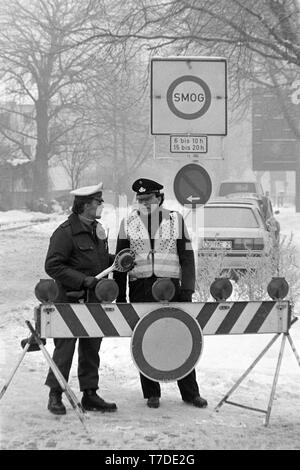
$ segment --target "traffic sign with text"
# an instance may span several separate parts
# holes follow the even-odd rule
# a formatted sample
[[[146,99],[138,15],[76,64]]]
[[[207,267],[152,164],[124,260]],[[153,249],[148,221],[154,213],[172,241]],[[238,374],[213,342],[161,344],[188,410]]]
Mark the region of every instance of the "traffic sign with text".
[[[179,135],[174,136],[170,136],[170,153],[207,153],[208,149],[207,144],[207,136],[197,136],[195,135],[191,136]]]
[[[168,58],[152,58],[151,63],[151,133],[155,135],[164,134],[188,134],[227,135],[227,64],[226,59],[213,57],[170,57]]]

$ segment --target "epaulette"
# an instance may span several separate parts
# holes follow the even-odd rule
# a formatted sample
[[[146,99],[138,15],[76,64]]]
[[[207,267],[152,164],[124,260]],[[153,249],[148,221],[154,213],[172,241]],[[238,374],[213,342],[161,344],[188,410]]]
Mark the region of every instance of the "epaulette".
[[[60,225],[61,228],[65,228],[70,225],[70,221],[68,220],[67,220]]]

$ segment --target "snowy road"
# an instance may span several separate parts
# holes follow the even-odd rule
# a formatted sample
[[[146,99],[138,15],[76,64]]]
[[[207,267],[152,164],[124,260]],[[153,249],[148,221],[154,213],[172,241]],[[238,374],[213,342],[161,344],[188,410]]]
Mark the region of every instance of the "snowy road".
[[[163,384],[161,406],[158,410],[147,408],[142,396],[137,372],[130,357],[130,338],[104,339],[101,347],[100,392],[103,397],[117,402],[118,412],[110,414],[89,413],[87,419],[88,435],[68,402],[64,399],[68,412],[66,416],[56,418],[46,410],[48,389],[43,385],[48,367],[40,351],[27,354],[7,392],[0,402],[0,419],[1,426],[0,449],[123,449],[165,449],[300,449],[300,369],[288,344],[285,350],[269,427],[263,427],[263,414],[226,405],[217,414],[213,409],[270,340],[270,335],[244,335],[240,336],[205,336],[203,354],[196,368],[201,392],[209,401],[209,407],[202,411],[182,403],[176,383]],[[44,278],[43,265],[50,235],[61,219],[20,230],[0,233],[1,288],[0,286],[0,388],[4,384],[21,354],[20,340],[28,335],[25,319],[33,320],[33,308],[37,303],[34,294],[34,287],[40,278]],[[280,345],[278,340],[234,394],[231,399],[259,408],[267,408]],[[300,253],[300,215],[288,209],[283,210],[279,217],[284,232],[295,231],[294,240]],[[291,335],[297,349],[300,354],[300,320],[291,328]],[[80,399],[76,374],[76,354],[69,384]],[[51,354],[53,349],[51,340],[47,340],[47,349]]]

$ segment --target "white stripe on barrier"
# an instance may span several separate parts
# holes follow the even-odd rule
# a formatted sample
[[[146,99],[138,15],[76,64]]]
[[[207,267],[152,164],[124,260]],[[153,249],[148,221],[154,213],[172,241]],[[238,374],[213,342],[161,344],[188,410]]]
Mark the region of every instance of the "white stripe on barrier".
[[[257,311],[257,302],[248,302],[243,311],[231,329],[231,333],[234,334],[238,334],[242,331],[245,331],[246,328],[249,324],[255,315]]]
[[[272,310],[263,323],[259,329],[257,333],[261,333],[265,331],[275,330],[276,331],[288,331],[288,324],[287,305],[283,303],[281,306],[279,301],[279,303],[275,304]]]
[[[40,322],[42,327],[44,323],[45,330],[44,331],[46,332],[45,336],[54,337],[71,338],[74,336],[73,335],[69,328],[66,324],[65,322],[56,309],[54,309],[51,313],[46,315],[46,317],[44,317],[44,321]],[[42,315],[42,320],[43,320],[43,316]]]
[[[107,312],[108,315],[110,320],[120,335],[121,336],[128,337],[132,335],[132,330],[120,311],[118,307],[116,305],[116,308],[109,312]]]
[[[229,311],[233,304],[234,303],[228,303],[229,308],[225,310],[221,309],[219,304],[218,306],[214,313],[209,320],[203,329],[203,333],[206,334],[210,335],[215,333],[223,321],[227,316]]]
[[[87,308],[84,304],[74,304],[73,303],[72,308],[78,319],[83,325],[89,336],[96,336],[103,337],[104,335],[103,331],[101,329],[92,316]]]

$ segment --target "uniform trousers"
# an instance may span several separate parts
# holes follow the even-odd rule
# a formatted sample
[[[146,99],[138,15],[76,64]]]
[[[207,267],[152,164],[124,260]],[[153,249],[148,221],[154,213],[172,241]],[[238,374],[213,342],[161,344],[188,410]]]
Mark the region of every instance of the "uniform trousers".
[[[80,391],[88,389],[98,389],[99,375],[99,367],[100,363],[99,352],[102,339],[100,338],[78,338],[78,376]],[[66,381],[68,381],[76,344],[77,338],[64,339],[56,338],[54,341],[55,347],[53,355],[53,360],[64,377]],[[61,390],[61,388],[51,368],[50,367],[45,384],[52,389]]]

